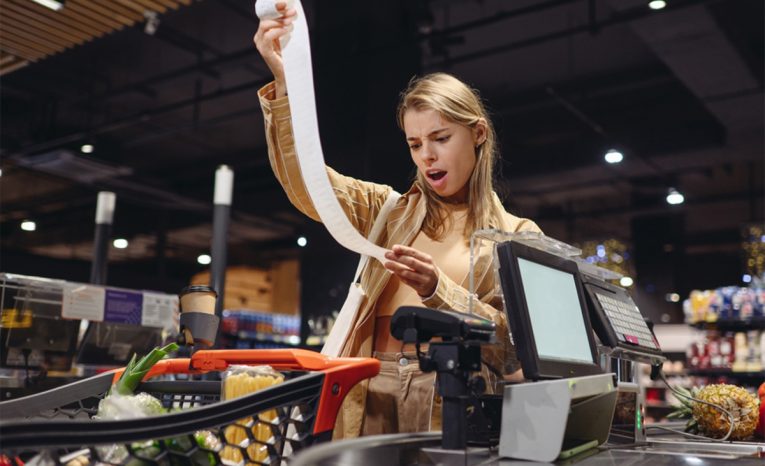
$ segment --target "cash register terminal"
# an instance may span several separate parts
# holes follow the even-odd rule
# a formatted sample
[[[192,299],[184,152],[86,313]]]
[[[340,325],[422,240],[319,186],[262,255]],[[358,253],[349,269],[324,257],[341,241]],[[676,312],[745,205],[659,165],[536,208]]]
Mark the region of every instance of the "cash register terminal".
[[[603,374],[600,367],[581,275],[576,262],[516,241],[506,241],[496,246],[500,280],[507,314],[514,342],[525,378],[531,382],[505,386],[503,399],[502,422],[499,450],[500,456],[535,461],[551,461],[564,458],[604,443],[608,437],[616,400],[616,391],[611,374]]]
[[[497,246],[500,276],[507,313],[525,378],[529,380],[547,380],[601,373],[584,293],[578,268],[575,262],[511,240]]]

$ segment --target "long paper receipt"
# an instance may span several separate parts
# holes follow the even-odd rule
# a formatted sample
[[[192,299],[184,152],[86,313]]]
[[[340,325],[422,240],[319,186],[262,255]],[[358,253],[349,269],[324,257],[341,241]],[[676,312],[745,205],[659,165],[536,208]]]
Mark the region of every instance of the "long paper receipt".
[[[353,226],[342,209],[329,181],[320,142],[313,81],[311,54],[307,23],[300,0],[288,1],[288,8],[295,8],[297,12],[293,30],[281,39],[282,57],[284,65],[295,147],[304,183],[314,206],[324,225],[335,240],[344,247],[358,253],[375,257],[381,262],[385,261],[384,255],[387,250],[367,240]],[[276,0],[258,0],[255,5],[256,13],[260,19],[276,19],[282,15],[276,10]]]

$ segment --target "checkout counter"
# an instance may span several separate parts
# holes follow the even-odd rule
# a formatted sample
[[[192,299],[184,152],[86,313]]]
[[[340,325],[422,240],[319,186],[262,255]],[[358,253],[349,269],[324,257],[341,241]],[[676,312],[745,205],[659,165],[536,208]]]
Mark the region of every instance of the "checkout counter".
[[[296,455],[291,466],[390,465],[488,465],[579,464],[585,466],[646,464],[657,465],[765,465],[765,443],[704,441],[683,437],[681,423],[663,425],[676,428],[675,432],[651,429],[648,435],[642,421],[644,408],[633,367],[644,362],[658,368],[664,360],[658,342],[628,293],[607,281],[614,278],[577,259],[574,248],[537,234],[508,235],[494,231],[477,232],[478,238],[494,242],[497,272],[516,348],[527,382],[504,385],[501,396],[480,396],[480,383],[472,374],[480,369],[480,346],[492,342],[493,323],[469,315],[418,308],[400,308],[391,321],[391,334],[406,344],[415,344],[422,371],[436,371],[439,394],[443,397],[443,432],[383,435],[317,445]],[[420,352],[420,344],[430,342],[427,354]]]
[[[289,465],[294,466],[389,466],[393,465],[406,466],[420,465],[425,466],[522,466],[545,465],[616,466],[645,465],[658,466],[754,466],[763,464],[763,458],[755,456],[765,448],[762,444],[723,444],[687,442],[679,438],[666,439],[662,436],[642,446],[622,447],[607,444],[566,459],[549,462],[538,462],[499,457],[497,450],[483,449],[471,449],[467,458],[463,456],[441,455],[437,453],[441,439],[439,431],[431,433],[382,435],[317,445],[297,455]]]

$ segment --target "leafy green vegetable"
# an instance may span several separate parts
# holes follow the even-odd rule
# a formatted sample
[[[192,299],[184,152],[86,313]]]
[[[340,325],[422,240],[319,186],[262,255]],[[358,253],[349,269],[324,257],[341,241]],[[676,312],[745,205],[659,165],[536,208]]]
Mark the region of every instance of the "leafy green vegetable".
[[[136,362],[136,357],[135,353],[129,362],[120,378],[113,388],[118,393],[122,395],[131,395],[152,367],[169,353],[179,348],[176,343],[171,343],[161,348],[155,348],[140,360]]]

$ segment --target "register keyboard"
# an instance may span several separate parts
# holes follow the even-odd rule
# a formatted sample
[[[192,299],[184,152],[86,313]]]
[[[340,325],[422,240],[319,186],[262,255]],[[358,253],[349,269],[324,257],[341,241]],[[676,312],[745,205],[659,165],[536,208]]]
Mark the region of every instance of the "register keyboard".
[[[583,274],[583,282],[587,295],[592,325],[601,342],[607,346],[616,347],[657,355],[662,354],[658,343],[645,321],[639,309],[625,289],[616,286],[594,277]]]

